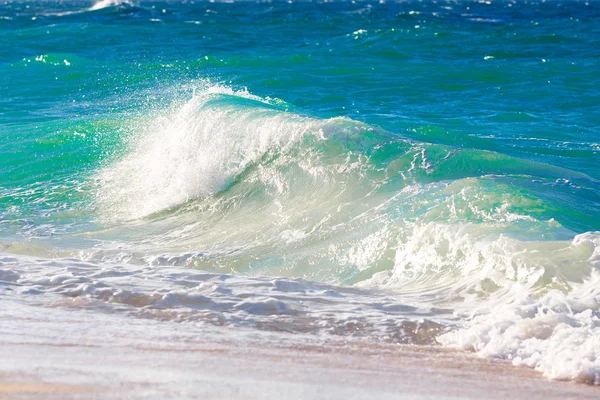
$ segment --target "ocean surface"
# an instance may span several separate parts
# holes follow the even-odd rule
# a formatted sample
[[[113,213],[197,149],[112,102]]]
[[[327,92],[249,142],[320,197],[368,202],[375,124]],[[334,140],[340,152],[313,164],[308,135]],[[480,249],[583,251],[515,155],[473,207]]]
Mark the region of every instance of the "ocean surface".
[[[0,307],[24,306],[115,320],[159,319],[190,335],[214,329],[266,338],[273,332],[290,341],[337,339],[459,348],[533,368],[550,378],[600,384],[600,1],[551,1],[254,2],[38,1],[8,1],[0,3]]]

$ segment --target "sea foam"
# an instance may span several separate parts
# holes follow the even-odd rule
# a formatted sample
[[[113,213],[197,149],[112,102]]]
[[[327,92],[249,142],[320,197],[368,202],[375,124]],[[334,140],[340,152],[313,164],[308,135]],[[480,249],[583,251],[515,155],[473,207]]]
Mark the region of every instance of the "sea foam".
[[[486,357],[499,357],[511,360],[514,365],[523,365],[534,368],[550,378],[573,380],[600,385],[600,233],[587,233],[575,237],[572,244],[572,249],[585,248],[592,253],[587,260],[589,266],[578,273],[571,270],[576,262],[565,264],[569,267],[557,271],[550,277],[553,282],[540,289],[537,297],[531,292],[516,293],[511,297],[506,297],[503,302],[495,302],[491,305],[483,304],[484,309],[477,310],[474,317],[469,317],[464,328],[442,335],[438,339],[441,344],[475,350],[480,355]],[[561,278],[569,274],[578,274],[573,280],[560,282]],[[557,264],[568,260],[561,257]],[[545,267],[552,271],[549,262]]]

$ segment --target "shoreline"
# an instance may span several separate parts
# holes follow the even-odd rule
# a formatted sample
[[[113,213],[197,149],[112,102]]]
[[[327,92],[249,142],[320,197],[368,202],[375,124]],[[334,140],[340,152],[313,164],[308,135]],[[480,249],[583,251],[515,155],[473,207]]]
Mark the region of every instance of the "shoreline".
[[[363,399],[367,398],[388,399],[398,398],[417,399],[598,399],[600,387],[568,382],[547,380],[534,370],[513,366],[507,360],[478,358],[475,354],[433,346],[394,345],[340,340],[326,343],[297,343],[271,344],[269,334],[227,328],[195,330],[193,337],[184,333],[177,337],[178,324],[168,323],[175,330],[162,337],[149,334],[142,338],[145,327],[148,333],[161,326],[152,320],[136,319],[121,320],[124,324],[87,329],[98,323],[98,313],[69,310],[69,317],[83,318],[83,330],[72,332],[69,322],[57,325],[52,323],[52,336],[39,329],[40,319],[32,315],[16,319],[19,332],[2,329],[0,340],[3,356],[0,362],[0,399],[244,399]],[[50,321],[56,316],[55,309],[50,309]]]

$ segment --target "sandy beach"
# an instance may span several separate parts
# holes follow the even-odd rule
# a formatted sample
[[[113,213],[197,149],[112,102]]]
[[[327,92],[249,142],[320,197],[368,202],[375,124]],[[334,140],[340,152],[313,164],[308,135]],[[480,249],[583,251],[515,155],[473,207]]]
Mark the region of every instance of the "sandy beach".
[[[423,346],[398,346],[345,340],[321,342],[313,338],[227,328],[194,327],[138,318],[103,319],[103,313],[57,308],[43,308],[7,302],[0,316],[5,323],[0,330],[0,399],[358,399],[584,399],[597,399],[600,394],[599,387],[569,382],[549,381],[533,370],[514,367],[505,360],[477,358],[474,354]]]

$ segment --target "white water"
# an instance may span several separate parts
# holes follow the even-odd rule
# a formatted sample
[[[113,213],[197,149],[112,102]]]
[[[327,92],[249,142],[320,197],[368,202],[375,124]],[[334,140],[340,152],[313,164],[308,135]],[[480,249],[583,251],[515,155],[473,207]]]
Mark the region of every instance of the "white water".
[[[133,6],[133,3],[129,1],[123,0],[100,0],[93,5],[89,8],[86,10],[90,11],[94,11],[103,9],[111,7],[115,7],[123,5],[129,6]]]
[[[134,2],[126,0],[100,0],[95,3],[89,7],[83,8],[78,8],[71,10],[67,11],[51,12],[45,12],[41,15],[47,16],[62,17],[81,14],[91,12],[102,10],[109,8],[124,7],[131,7],[135,6]]]
[[[554,242],[552,246],[503,240],[472,246],[464,239],[448,244],[449,251],[440,252],[439,247],[424,253],[421,247],[433,244],[435,236],[422,236],[420,245],[410,246],[400,244],[397,249],[394,269],[376,274],[371,279],[360,282],[360,288],[334,286],[288,278],[255,277],[205,272],[179,267],[84,262],[73,259],[54,260],[4,255],[0,260],[0,295],[13,300],[21,296],[56,307],[126,315],[137,318],[156,318],[176,323],[191,322],[214,326],[240,327],[263,331],[287,332],[302,342],[307,334],[323,339],[331,335],[378,342],[442,345],[476,351],[480,356],[508,358],[513,364],[531,366],[551,379],[566,379],[599,384],[600,366],[598,357],[600,330],[599,308],[600,276],[598,271],[599,233],[576,236],[573,242]],[[459,263],[451,271],[435,271],[459,248],[470,253],[475,264]],[[566,259],[571,266],[579,264],[579,271],[562,269]],[[429,270],[418,274],[418,267],[426,265]],[[414,273],[407,274],[407,268],[415,268]]]
[[[62,249],[62,258],[1,255],[0,262],[0,296],[37,299],[44,305],[184,323],[289,333],[294,338],[339,336],[374,342],[434,344],[473,350],[483,357],[501,357],[536,369],[548,377],[600,384],[600,233],[591,232],[575,236],[556,221],[536,218],[533,211],[541,202],[489,177],[443,180],[429,178],[457,151],[445,147],[408,142],[347,119],[318,120],[281,110],[277,103],[214,86],[179,107],[137,122],[127,152],[120,160],[112,160],[95,176],[98,211],[107,227],[78,235],[94,243],[83,249]],[[34,254],[26,245],[13,253]]]
[[[543,265],[543,273],[551,272],[552,285],[543,288],[540,295],[533,297],[529,291],[518,292],[501,302],[485,303],[463,324],[464,328],[440,336],[438,340],[441,344],[476,350],[482,357],[499,357],[511,359],[514,365],[524,365],[535,368],[549,378],[573,380],[600,385],[600,233],[578,235],[568,249],[568,257],[556,251],[545,255],[546,261]],[[577,253],[584,259],[589,254],[585,264],[580,264],[577,272]],[[569,269],[559,270],[561,264],[567,265]],[[565,275],[571,275],[568,281],[563,280]]]
[[[231,180],[269,153],[281,154],[307,134],[319,135],[324,122],[270,110],[255,97],[245,92],[233,92],[228,88],[213,87],[196,96],[173,114],[158,118],[141,128],[142,132],[131,145],[133,149],[124,159],[102,171],[98,178],[103,186],[98,199],[110,218],[123,219],[135,219],[181,204],[189,200],[210,196],[224,189]],[[248,110],[233,107],[211,106],[210,101],[213,95],[228,95],[262,104],[263,108],[258,107]]]

